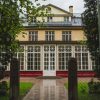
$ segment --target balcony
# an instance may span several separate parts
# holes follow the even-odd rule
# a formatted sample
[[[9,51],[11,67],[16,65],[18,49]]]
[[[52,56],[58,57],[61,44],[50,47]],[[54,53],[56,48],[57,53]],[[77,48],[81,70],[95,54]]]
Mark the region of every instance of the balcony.
[[[56,21],[48,22],[43,22],[42,25],[46,27],[60,27],[73,26],[82,26],[83,24],[82,23],[82,19],[79,17],[72,17],[71,21],[65,21],[67,22],[62,21],[54,22]],[[22,25],[25,26],[35,26],[35,27],[39,25],[33,22],[30,23],[26,22]]]
[[[44,21],[43,26],[50,26],[48,27],[53,26],[69,26],[73,23],[69,22],[45,22]],[[36,26],[38,24],[33,23],[29,23],[28,26]]]

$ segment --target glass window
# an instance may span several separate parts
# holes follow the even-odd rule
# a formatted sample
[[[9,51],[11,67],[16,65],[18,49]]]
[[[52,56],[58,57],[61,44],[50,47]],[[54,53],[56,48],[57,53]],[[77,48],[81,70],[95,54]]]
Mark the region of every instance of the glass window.
[[[82,62],[83,70],[86,69],[88,69],[88,53],[82,53]]]
[[[46,10],[47,13],[51,13],[51,7],[48,7]]]
[[[77,58],[77,62],[78,70],[88,70],[88,56],[87,47],[85,46],[78,45],[80,46],[75,46],[75,58]]]
[[[81,53],[75,53],[75,57],[77,60],[78,71],[79,70],[81,70],[81,66],[82,58],[81,60],[82,56],[81,58]]]
[[[20,50],[16,53],[15,54],[14,56],[19,59],[20,65],[20,70],[24,70],[25,64],[25,51],[24,53],[25,49],[24,46],[20,46]]]
[[[29,21],[31,23],[36,23],[37,21],[36,17],[31,17]]]
[[[55,68],[55,46],[51,45],[53,46],[44,46],[44,69],[47,70],[54,70]]]
[[[41,62],[40,63],[40,59],[41,53],[40,55],[41,50],[40,46],[28,46],[27,60],[27,70],[40,70]]]
[[[68,16],[64,16],[64,22],[68,22],[69,21],[69,17]]]
[[[48,41],[54,41],[55,36],[54,31],[46,31],[45,36],[45,40]]]
[[[95,61],[95,59],[91,58],[92,62],[92,70],[94,70],[96,66]]]
[[[71,31],[63,31],[62,34],[62,41],[71,41]]]
[[[35,18],[34,16],[32,22],[37,22],[36,16]]]
[[[38,31],[29,31],[29,41],[38,41]]]
[[[52,22],[53,21],[53,17],[49,16],[51,17],[47,17],[47,22]]]
[[[33,53],[28,53],[27,56],[27,70],[33,70]]]
[[[58,46],[58,58],[59,66],[59,70],[67,70],[68,68],[68,62],[71,56],[71,49],[72,51],[71,46],[66,46],[62,45],[64,46]]]
[[[0,51],[0,63],[2,66],[3,67],[6,69],[7,69],[7,65],[5,61],[6,53],[2,51],[1,53]]]
[[[20,50],[13,55],[15,56],[13,57],[18,58],[19,62],[20,70],[25,70],[25,47],[24,46],[20,46]]]
[[[18,58],[20,62],[20,70],[24,70],[24,66],[25,68],[24,63],[24,53],[18,53]]]

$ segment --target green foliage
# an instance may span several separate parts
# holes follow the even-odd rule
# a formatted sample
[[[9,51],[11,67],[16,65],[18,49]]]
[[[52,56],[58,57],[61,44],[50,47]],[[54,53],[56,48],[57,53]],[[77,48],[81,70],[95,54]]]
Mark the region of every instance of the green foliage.
[[[34,83],[26,82],[21,82],[20,85],[20,100],[22,100],[23,96],[25,96],[28,91],[32,88],[33,84]],[[0,95],[0,100],[9,100],[9,91],[6,92],[8,93],[4,96],[5,95]],[[7,85],[9,89],[9,84],[7,84]]]
[[[88,92],[88,91],[87,87],[88,89],[87,83],[83,82],[84,83],[81,82],[77,85],[80,85],[78,87],[78,91],[79,93],[83,93],[84,94]]]
[[[29,90],[29,88],[30,90],[33,85],[33,83],[27,82],[26,83],[22,82],[20,85],[20,95],[25,95]]]
[[[100,93],[100,82],[94,82],[93,80],[89,82],[88,85],[89,89],[89,93],[97,93],[95,94]]]
[[[6,61],[6,60],[10,61],[9,59],[13,57],[14,53],[18,50],[19,45],[19,41],[17,40],[16,39],[16,38],[20,32],[24,29],[23,27],[23,23],[28,22],[32,21],[30,20],[36,17],[43,17],[48,15],[46,11],[44,6],[34,6],[34,3],[30,0],[0,0],[0,48],[1,46],[3,50],[6,54],[5,58],[4,60],[0,60],[0,62]],[[40,23],[38,20],[35,22],[39,24]],[[0,55],[2,53],[1,49],[0,51]],[[6,63],[8,63],[7,61]]]
[[[99,97],[100,99],[100,94],[90,94],[89,92],[88,83],[86,82],[79,82],[78,85],[78,100],[98,100]],[[65,84],[66,89],[68,89],[68,83]]]
[[[4,78],[4,74],[5,68],[4,67],[0,65],[0,80]]]
[[[0,81],[0,95],[4,95],[3,96],[7,95],[8,87],[8,86],[6,81],[2,81],[1,83]]]
[[[85,35],[87,38],[87,39],[86,43],[88,47],[91,54],[93,60],[94,58],[96,65],[96,66],[95,70],[99,78],[100,74],[100,60],[99,45],[99,39],[98,24],[98,19],[97,15],[98,17],[97,8],[97,0],[84,0],[85,2],[85,10],[83,14],[82,15],[83,19],[84,31]]]
[[[44,6],[39,6],[35,7],[34,5],[35,4],[30,1],[32,0],[0,0],[0,63],[1,63],[6,66],[9,64],[15,53],[16,52],[18,51],[20,45],[18,40],[16,40],[16,38],[20,32],[24,29],[23,24],[24,23],[27,21],[28,22],[32,21],[30,20],[36,17],[42,17],[47,16],[47,13]],[[0,79],[3,78],[3,72],[0,72],[0,77],[1,77]],[[40,23],[37,19],[36,23],[40,24]]]

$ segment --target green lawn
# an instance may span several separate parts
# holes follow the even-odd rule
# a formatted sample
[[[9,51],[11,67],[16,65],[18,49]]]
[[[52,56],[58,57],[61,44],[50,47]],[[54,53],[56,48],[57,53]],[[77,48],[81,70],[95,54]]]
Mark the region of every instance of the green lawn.
[[[89,94],[88,91],[88,84],[85,82],[81,82],[79,83],[78,84],[78,96],[79,100],[99,100],[100,98],[100,94]],[[65,84],[65,85],[68,90],[68,83]]]
[[[27,82],[21,82],[20,85],[20,98],[21,98],[30,90],[33,85],[33,83]],[[0,96],[0,100],[9,100],[9,93],[5,96]]]

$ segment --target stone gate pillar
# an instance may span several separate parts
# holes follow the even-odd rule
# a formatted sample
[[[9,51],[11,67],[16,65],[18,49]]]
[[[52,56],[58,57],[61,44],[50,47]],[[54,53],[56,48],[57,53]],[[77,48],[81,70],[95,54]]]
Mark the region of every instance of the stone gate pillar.
[[[10,96],[9,100],[19,100],[19,63],[18,59],[14,58],[11,60],[10,73]]]
[[[77,62],[75,58],[71,58],[68,63],[68,100],[78,100],[78,95],[77,82]]]

